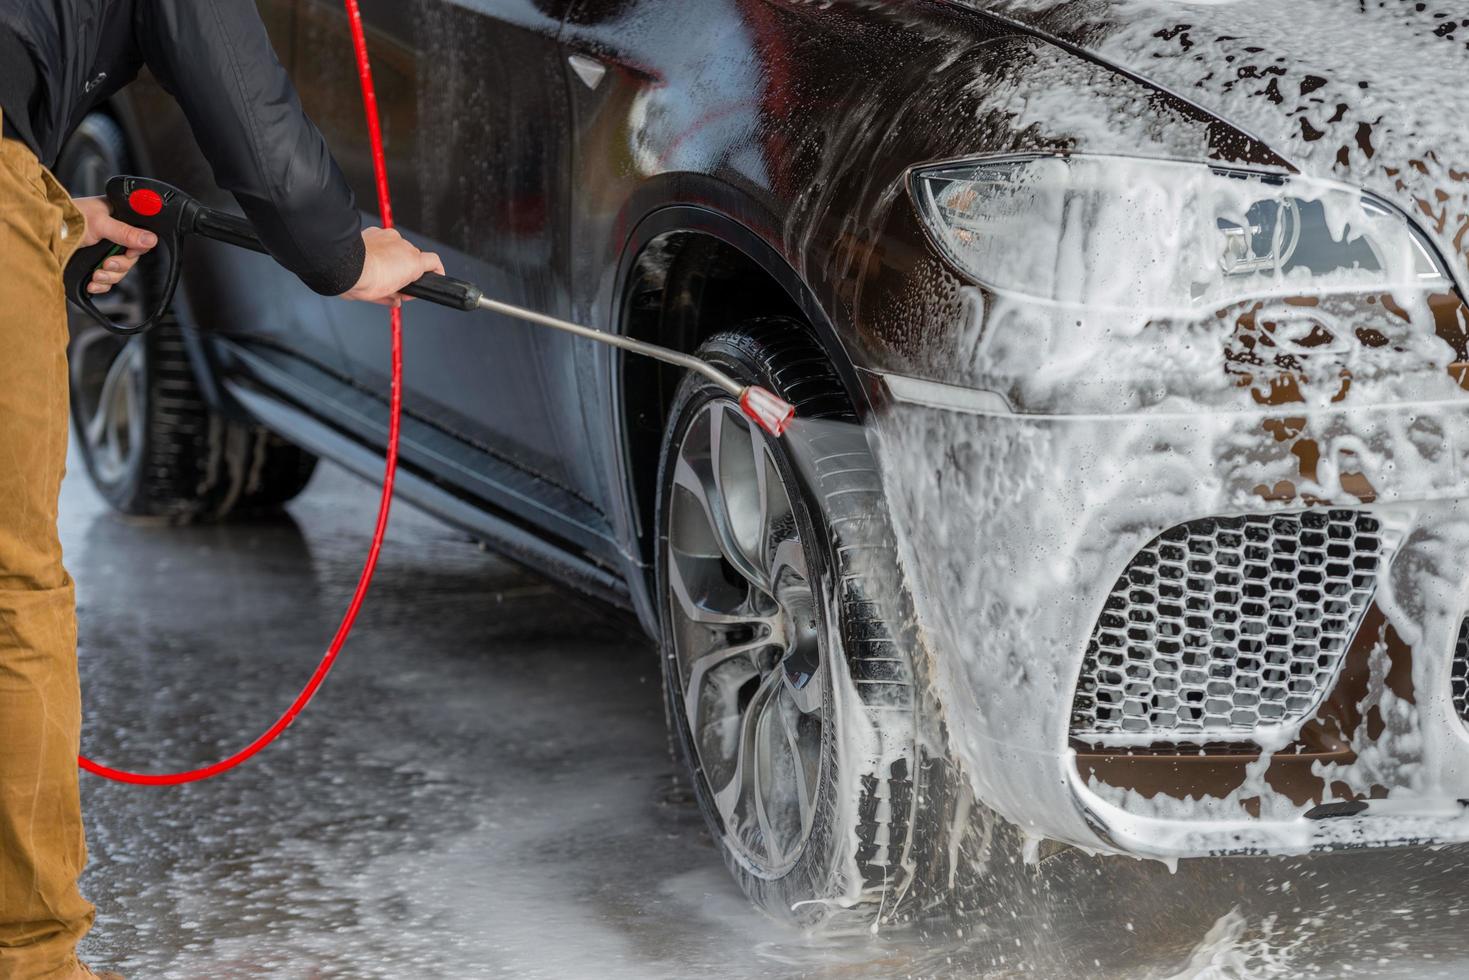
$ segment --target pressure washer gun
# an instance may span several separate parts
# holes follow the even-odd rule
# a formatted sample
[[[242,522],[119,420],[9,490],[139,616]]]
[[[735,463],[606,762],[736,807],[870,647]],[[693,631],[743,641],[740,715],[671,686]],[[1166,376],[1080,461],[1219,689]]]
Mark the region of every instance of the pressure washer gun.
[[[87,288],[94,272],[108,259],[124,249],[107,241],[78,251],[68,265],[64,276],[68,300],[106,329],[127,337],[149,330],[171,305],[179,281],[183,244],[188,237],[195,235],[264,254],[269,254],[251,225],[243,218],[202,205],[171,185],[152,179],[129,176],[113,176],[105,189],[113,215],[121,221],[154,232],[167,255],[168,269],[156,309],[139,325],[124,325],[113,320],[97,308]],[[473,283],[430,273],[403,289],[403,294],[463,312],[488,311],[566,332],[701,374],[736,399],[747,416],[772,436],[782,436],[795,416],[794,407],[765,388],[742,384],[700,357],[588,327],[489,298]]]

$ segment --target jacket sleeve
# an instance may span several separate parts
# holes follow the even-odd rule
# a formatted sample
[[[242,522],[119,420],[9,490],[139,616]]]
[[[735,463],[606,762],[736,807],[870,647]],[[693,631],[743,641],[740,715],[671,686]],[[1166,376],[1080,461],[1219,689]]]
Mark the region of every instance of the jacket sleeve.
[[[221,188],[232,193],[274,257],[318,293],[334,296],[354,286],[366,261],[359,216],[351,189],[317,128],[306,115],[294,87],[275,54],[253,0],[142,0],[137,7],[137,40],[149,68],[181,106]]]

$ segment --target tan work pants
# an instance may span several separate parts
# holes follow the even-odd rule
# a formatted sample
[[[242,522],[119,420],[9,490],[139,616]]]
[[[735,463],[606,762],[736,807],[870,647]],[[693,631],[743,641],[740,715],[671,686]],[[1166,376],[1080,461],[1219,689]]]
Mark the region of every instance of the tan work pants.
[[[71,977],[77,970],[75,945],[91,926],[94,911],[76,887],[86,858],[78,788],[80,713],[73,583],[63,566],[57,527],[58,496],[65,465],[68,426],[67,321],[61,270],[84,233],[84,221],[65,191],[22,143],[0,139],[0,980],[48,980]]]

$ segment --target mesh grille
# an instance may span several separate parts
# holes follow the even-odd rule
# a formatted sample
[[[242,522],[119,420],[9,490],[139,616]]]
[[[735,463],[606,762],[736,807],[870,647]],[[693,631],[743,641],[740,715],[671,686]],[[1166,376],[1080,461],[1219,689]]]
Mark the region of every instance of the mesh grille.
[[[1294,722],[1312,711],[1327,691],[1374,590],[1383,544],[1379,521],[1365,511],[1336,510],[1285,515],[1201,519],[1170,529],[1137,554],[1111,591],[1089,644],[1073,706],[1072,729],[1074,735],[1228,738],[1246,736],[1258,726]]]
[[[1469,617],[1462,622],[1456,641],[1451,671],[1451,692],[1453,705],[1460,719],[1469,722]]]

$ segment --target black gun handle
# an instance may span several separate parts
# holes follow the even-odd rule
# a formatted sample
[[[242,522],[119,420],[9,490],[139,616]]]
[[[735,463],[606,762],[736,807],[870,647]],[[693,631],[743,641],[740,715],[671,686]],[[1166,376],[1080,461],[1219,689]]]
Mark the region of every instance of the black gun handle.
[[[105,240],[94,245],[78,250],[66,266],[63,277],[66,296],[71,303],[95,322],[118,335],[128,337],[143,333],[157,322],[167,310],[172,294],[161,298],[157,305],[141,323],[129,325],[111,319],[96,306],[97,297],[87,291],[94,273],[109,258],[122,253],[127,249]],[[174,270],[170,269],[166,282],[173,278]],[[169,263],[177,263],[171,253]],[[159,245],[167,252],[167,245]]]
[[[68,262],[63,277],[67,299],[98,323],[117,333],[128,336],[143,332],[159,320],[169,308],[178,281],[181,256],[181,240],[186,231],[193,202],[183,193],[163,182],[128,176],[114,176],[108,182],[105,190],[112,216],[126,223],[155,233],[158,239],[158,250],[167,257],[167,272],[157,293],[157,305],[142,323],[130,326],[117,324],[99,310],[87,289],[94,273],[106,259],[123,250],[112,243],[104,242],[82,249]]]
[[[401,290],[405,295],[424,300],[443,306],[467,312],[477,309],[483,296],[482,290],[470,282],[430,273]]]

